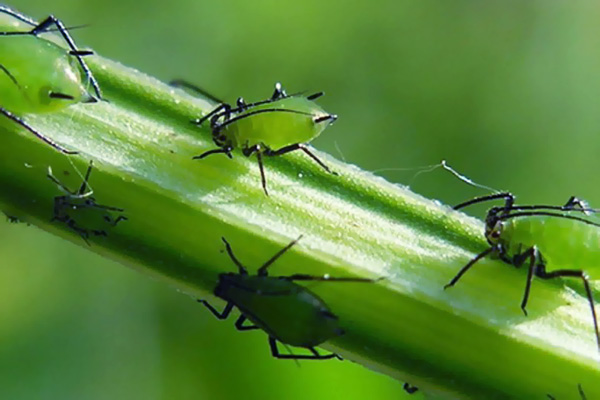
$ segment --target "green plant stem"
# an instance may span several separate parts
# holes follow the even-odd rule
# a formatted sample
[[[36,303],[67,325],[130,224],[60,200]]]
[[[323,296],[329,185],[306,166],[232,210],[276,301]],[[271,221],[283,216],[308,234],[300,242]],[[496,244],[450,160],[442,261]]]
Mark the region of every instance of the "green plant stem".
[[[222,250],[221,236],[227,237],[239,258],[252,270],[289,241],[303,233],[301,243],[272,266],[272,273],[279,275],[298,273],[338,276],[385,277],[376,284],[352,283],[323,283],[310,286],[339,317],[346,334],[322,346],[368,367],[420,387],[423,391],[446,398],[545,399],[548,392],[558,399],[576,398],[576,385],[581,382],[589,398],[600,398],[600,374],[589,309],[578,288],[575,293],[556,282],[535,282],[527,318],[519,310],[526,272],[489,259],[474,267],[455,288],[441,289],[474,254],[486,248],[482,223],[359,169],[318,153],[340,176],[328,175],[302,153],[270,158],[265,160],[270,197],[263,195],[255,158],[248,159],[236,152],[232,161],[218,154],[199,161],[191,157],[213,147],[208,129],[195,127],[189,121],[207,112],[213,105],[168,87],[152,78],[97,56],[89,60],[109,102],[77,105],[64,112],[47,115],[26,115],[28,122],[63,145],[80,152],[78,156],[65,157],[9,121],[0,121],[3,143],[0,147],[0,207],[11,215],[86,247],[84,240],[62,223],[52,222],[54,197],[62,194],[46,176],[48,167],[71,188],[82,182],[73,167],[83,171],[90,159],[96,164],[90,182],[98,203],[125,208],[128,220],[109,230],[107,237],[92,238],[89,249],[163,280],[195,297],[207,297],[213,289],[219,273],[236,270]]]

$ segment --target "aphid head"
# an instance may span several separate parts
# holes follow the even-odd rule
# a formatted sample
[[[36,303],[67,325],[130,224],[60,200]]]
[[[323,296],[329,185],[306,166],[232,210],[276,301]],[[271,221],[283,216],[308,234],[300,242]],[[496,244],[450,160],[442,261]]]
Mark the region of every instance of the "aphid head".
[[[228,149],[233,149],[233,144],[231,138],[227,134],[225,130],[221,129],[221,126],[218,125],[213,128],[212,135],[213,140],[216,145],[221,148],[225,149],[230,148]]]
[[[486,224],[485,235],[488,242],[492,245],[498,244],[502,234],[503,225],[503,221],[498,214],[504,209],[501,207],[492,207],[488,212],[486,219]]]
[[[214,290],[214,294],[219,297],[224,295],[229,287],[231,286],[232,280],[234,273],[228,272],[230,273],[223,273],[219,274],[219,280],[217,285]]]

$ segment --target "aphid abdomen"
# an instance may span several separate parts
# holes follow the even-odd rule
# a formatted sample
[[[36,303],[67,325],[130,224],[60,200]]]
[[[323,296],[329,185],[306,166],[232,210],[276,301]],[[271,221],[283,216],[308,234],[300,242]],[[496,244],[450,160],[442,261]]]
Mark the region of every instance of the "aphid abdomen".
[[[274,150],[296,143],[308,143],[321,132],[315,130],[315,125],[310,115],[299,114],[283,110],[276,111],[266,111],[254,114],[247,113],[248,116],[240,119],[226,127],[226,134],[234,138],[234,142],[235,146],[244,147],[251,147],[258,144]]]
[[[51,112],[88,99],[89,95],[83,85],[82,77],[75,58],[68,54],[67,50],[49,41],[30,35],[0,37],[0,95],[0,106],[16,114]],[[57,93],[71,97],[57,99],[51,97],[51,93]]]
[[[303,287],[293,282],[275,278],[260,276],[236,275],[227,275],[222,277],[215,294],[225,300],[233,302],[244,314],[251,321],[280,342],[294,346],[305,347],[317,346],[327,340],[340,334],[337,317],[334,316],[321,299]]]
[[[538,249],[549,270],[564,269],[584,270],[589,274],[591,279],[596,279],[600,270],[600,228],[583,222],[552,216],[527,216],[525,217],[518,217],[505,221],[502,235],[509,244],[507,255],[511,256],[517,253],[522,252],[535,245]]]

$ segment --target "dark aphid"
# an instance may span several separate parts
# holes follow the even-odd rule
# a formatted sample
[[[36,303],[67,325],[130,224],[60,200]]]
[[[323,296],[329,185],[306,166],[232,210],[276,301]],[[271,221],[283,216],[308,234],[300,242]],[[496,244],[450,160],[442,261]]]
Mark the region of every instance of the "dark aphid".
[[[201,159],[209,155],[222,153],[231,158],[233,149],[239,148],[246,157],[256,154],[261,176],[262,187],[267,195],[266,180],[262,160],[262,156],[277,156],[298,150],[302,151],[328,172],[335,174],[309,149],[308,144],[319,135],[328,126],[338,117],[326,112],[313,101],[324,94],[321,92],[306,96],[301,93],[289,95],[283,90],[280,83],[276,83],[274,93],[269,99],[248,104],[240,96],[234,107],[220,100],[189,83],[177,79],[170,84],[190,89],[221,104],[201,118],[192,121],[199,126],[209,120],[214,142],[219,148],[207,151],[193,159]]]
[[[8,15],[14,24],[8,25],[4,20],[0,21],[0,27],[7,29],[0,32],[0,114],[20,125],[39,138],[56,149],[67,154],[74,154],[36,130],[22,119],[22,115],[32,113],[43,113],[61,110],[73,104],[84,102],[95,102],[102,96],[97,82],[82,57],[93,54],[93,52],[79,50],[62,22],[51,15],[39,23],[4,6],[0,6],[0,15]],[[68,45],[66,49],[39,35],[57,30]],[[90,95],[86,87],[90,83],[97,97]],[[24,25],[32,26],[27,30],[17,30]]]
[[[315,347],[332,338],[344,334],[339,324],[338,318],[318,296],[295,282],[300,281],[363,282],[372,282],[376,280],[366,278],[322,277],[299,274],[287,276],[268,276],[267,269],[288,250],[297,243],[300,238],[293,241],[279,251],[259,268],[257,275],[249,275],[247,270],[235,256],[228,242],[222,237],[228,255],[238,268],[238,273],[221,273],[214,294],[228,303],[221,313],[204,300],[197,300],[203,304],[219,319],[226,319],[235,306],[242,312],[235,325],[238,330],[261,329],[267,333],[271,352],[275,358],[286,359],[330,359],[338,356],[334,354],[320,355]],[[280,354],[277,345],[278,340],[281,344],[307,348],[313,354],[307,355]],[[248,319],[253,325],[243,325]]]
[[[578,388],[579,394],[581,398],[581,400],[587,400],[587,398],[585,394],[581,385],[582,384],[578,384]],[[548,399],[552,400],[556,400],[557,399],[553,396],[549,394],[547,394]]]
[[[409,394],[413,394],[417,392],[419,390],[418,387],[412,385],[408,383],[404,383],[403,386],[403,390]]]
[[[7,221],[12,224],[16,224],[22,222],[19,218],[19,217],[9,214],[3,211],[2,213],[5,215]]]
[[[528,263],[528,274],[523,299],[520,306],[527,316],[526,308],[533,278],[550,279],[565,277],[579,278],[583,282],[592,314],[597,343],[600,349],[600,336],[592,292],[589,281],[598,279],[600,264],[600,223],[590,220],[589,216],[600,210],[589,209],[585,203],[572,196],[564,206],[532,205],[518,206],[514,204],[514,196],[509,193],[498,193],[489,196],[479,197],[455,206],[454,210],[479,203],[499,199],[505,199],[505,205],[493,207],[487,212],[485,234],[490,247],[476,256],[464,266],[445,288],[455,285],[464,274],[481,259],[488,256],[499,259],[518,268]]]
[[[54,198],[54,205],[52,221],[57,221],[65,224],[71,229],[79,234],[88,245],[90,236],[107,236],[107,228],[115,227],[120,221],[127,220],[127,216],[119,215],[115,217],[112,213],[122,213],[124,210],[120,208],[97,204],[92,191],[88,189],[88,183],[92,168],[91,160],[85,176],[81,185],[77,191],[72,191],[49,172],[48,178],[56,184],[66,195],[58,196]]]

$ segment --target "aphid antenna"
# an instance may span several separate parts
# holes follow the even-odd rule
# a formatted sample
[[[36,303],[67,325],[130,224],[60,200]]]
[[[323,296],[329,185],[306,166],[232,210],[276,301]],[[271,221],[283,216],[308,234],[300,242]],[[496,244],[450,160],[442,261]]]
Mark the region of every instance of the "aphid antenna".
[[[76,173],[81,179],[82,183],[77,193],[74,193],[77,198],[84,198],[89,197],[93,195],[94,191],[92,187],[89,183],[89,179],[93,166],[93,160],[90,160],[85,176],[81,172],[70,158],[68,158],[68,161]],[[86,188],[90,189],[86,191]]]
[[[257,274],[260,276],[267,276],[268,273],[267,270],[274,262],[286,252],[294,246],[302,239],[303,235],[299,235],[298,238],[292,241],[276,253],[259,268]]]
[[[170,80],[169,85],[177,88],[181,88],[188,89],[200,95],[209,99],[216,103],[222,104],[226,103],[220,99],[208,92],[196,85],[186,80],[182,79],[175,79],[171,81]]]
[[[593,226],[600,227],[600,223],[594,222],[581,217],[550,212],[551,211],[525,211],[523,212],[518,212],[497,216],[498,220],[506,220],[512,218],[526,217],[533,216],[546,216],[567,219],[576,221],[584,223]]]
[[[222,240],[225,245],[226,251],[228,255],[230,258],[238,268],[240,274],[245,275],[249,274],[248,273],[248,272],[244,265],[238,260],[233,251],[230,244],[229,243],[225,238],[226,237],[221,237]]]
[[[0,5],[0,13],[4,13],[14,17],[22,22],[23,22],[32,26],[36,26],[38,24],[34,20],[9,8],[10,7]]]
[[[77,192],[71,190],[58,179],[54,175],[51,166],[48,166],[48,170],[47,177],[54,183],[58,186],[61,191],[69,196],[73,198],[85,198],[89,197],[93,195],[93,190],[91,189],[83,193],[79,193],[79,192],[83,186],[83,184]],[[83,179],[85,179],[81,173],[75,168],[78,175]]]
[[[346,159],[337,140],[334,140],[334,146],[341,160],[345,163],[346,161]]]
[[[0,32],[0,36],[11,36],[28,35],[32,35],[31,31],[4,31]],[[95,54],[91,51],[86,51],[74,50],[76,51],[71,50],[68,54],[74,55],[85,56]],[[79,29],[88,28],[91,24],[84,24],[80,25],[66,27],[63,29],[70,32],[70,31]],[[44,31],[39,34],[48,33],[53,33],[60,32],[60,29],[56,28],[51,28]],[[74,54],[73,52],[78,53],[82,54]],[[35,24],[31,24],[31,25],[35,26]]]
[[[514,201],[514,195],[508,192],[504,192],[500,193],[495,193],[495,194],[478,197],[472,199],[459,204],[452,208],[456,210],[469,206],[480,203],[501,199],[505,199],[505,206],[501,207],[503,209],[510,209]]]
[[[295,275],[273,277],[275,278],[292,281],[312,281],[335,282],[349,282],[370,283],[374,283],[385,279],[384,277],[374,278],[376,279],[366,278],[342,277],[332,277],[327,274],[323,276],[316,276],[304,274],[293,274]]]
[[[0,71],[4,72],[15,85],[21,90],[22,90],[22,88],[21,86],[14,76],[7,68],[0,64]]]
[[[378,168],[369,171],[373,173],[388,172],[405,172],[418,171],[418,173],[424,173],[431,172],[441,167],[440,163],[436,164],[422,166],[412,167],[392,167]]]
[[[572,197],[566,204],[562,206],[546,205],[534,205],[516,206],[500,207],[504,210],[508,212],[514,211],[537,210],[551,210],[569,212],[580,212],[586,214],[591,214],[600,213],[600,209],[595,209],[587,207],[586,203],[574,197]],[[579,207],[575,207],[575,205],[580,205]],[[572,201],[575,199],[575,202]]]
[[[495,193],[499,193],[500,191],[495,189],[475,182],[466,176],[457,172],[457,171],[447,164],[446,160],[442,160],[440,164],[446,170],[453,174],[457,178],[462,181],[472,186],[489,191]]]
[[[64,154],[69,155],[74,155],[79,153],[75,151],[68,150],[51,139],[45,136],[39,132],[23,120],[4,108],[0,107],[0,113],[9,119],[21,126],[27,130],[39,139],[43,141],[58,151]]]

